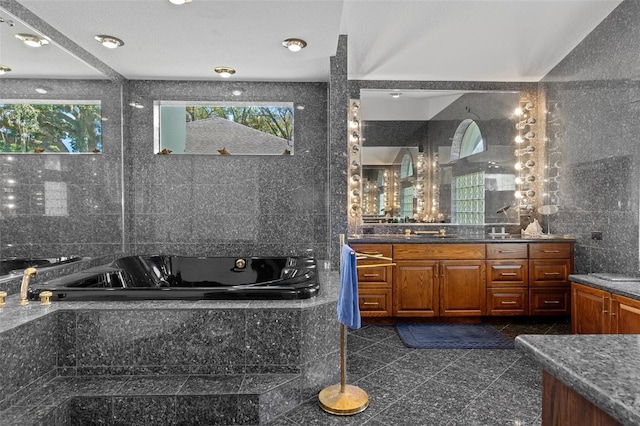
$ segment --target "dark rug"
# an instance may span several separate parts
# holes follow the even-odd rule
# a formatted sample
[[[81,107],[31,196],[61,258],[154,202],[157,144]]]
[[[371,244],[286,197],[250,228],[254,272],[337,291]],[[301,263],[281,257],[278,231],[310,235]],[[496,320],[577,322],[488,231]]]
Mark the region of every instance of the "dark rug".
[[[398,324],[396,329],[401,339],[406,346],[411,348],[426,349],[514,349],[514,343],[511,339],[504,335],[488,324]]]

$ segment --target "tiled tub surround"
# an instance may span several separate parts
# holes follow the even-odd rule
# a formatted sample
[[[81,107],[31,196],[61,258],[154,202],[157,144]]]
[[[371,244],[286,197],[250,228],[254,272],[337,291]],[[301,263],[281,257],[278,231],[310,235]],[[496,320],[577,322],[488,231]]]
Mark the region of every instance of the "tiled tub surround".
[[[84,424],[78,416],[120,424],[262,424],[317,393],[320,389],[339,380],[339,331],[335,307],[339,284],[337,272],[321,272],[321,295],[311,299],[291,301],[223,301],[87,302],[57,302],[46,308],[34,302],[26,308],[17,306],[17,296],[9,296],[6,308],[0,309],[0,357],[4,364],[0,379],[0,425],[55,424]]]
[[[136,80],[125,83],[126,101],[143,102],[145,109],[125,108],[125,181],[131,184],[125,185],[126,235],[132,252],[139,255],[166,253],[188,256],[277,256],[300,255],[310,252],[319,258],[327,258],[328,227],[327,124],[327,83],[309,83],[242,82],[243,95],[235,96],[231,92],[239,86],[233,82],[191,81],[148,81]],[[157,155],[154,150],[153,104],[154,100],[261,102],[291,102],[305,109],[295,109],[295,154],[288,156],[232,155]]]

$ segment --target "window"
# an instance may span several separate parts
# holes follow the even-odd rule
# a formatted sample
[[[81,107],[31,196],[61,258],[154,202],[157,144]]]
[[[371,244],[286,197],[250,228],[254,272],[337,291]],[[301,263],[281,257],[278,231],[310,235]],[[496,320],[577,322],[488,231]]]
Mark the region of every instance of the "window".
[[[478,125],[474,120],[466,119],[460,123],[455,132],[452,143],[451,154],[451,160],[454,161],[486,150],[485,143],[482,134]]]
[[[102,113],[100,101],[24,100],[0,100],[0,153],[97,153],[102,151]]]

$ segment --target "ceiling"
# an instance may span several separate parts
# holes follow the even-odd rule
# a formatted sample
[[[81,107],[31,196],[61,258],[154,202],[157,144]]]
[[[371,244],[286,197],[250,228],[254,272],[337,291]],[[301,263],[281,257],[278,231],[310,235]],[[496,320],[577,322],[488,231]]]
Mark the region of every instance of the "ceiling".
[[[11,5],[23,6],[39,18],[32,21],[44,20],[53,44],[39,48],[27,48],[12,36],[17,32],[39,32],[35,25],[25,29],[0,24],[0,63],[13,67],[12,78],[60,78],[67,77],[100,78],[101,74],[84,61],[75,58],[67,52],[85,50],[127,79],[210,80],[220,78],[212,71],[215,66],[229,66],[238,70],[232,79],[243,81],[329,81],[329,58],[335,55],[339,34],[348,34],[348,79],[382,80],[485,81],[539,81],[619,4],[621,0],[421,0],[407,1],[333,0],[237,1],[199,0],[180,6],[161,0],[0,0],[0,17],[10,17]],[[126,44],[118,49],[106,49],[93,39],[98,34],[117,36]],[[308,47],[297,53],[290,52],[280,44],[290,36],[307,40]]]

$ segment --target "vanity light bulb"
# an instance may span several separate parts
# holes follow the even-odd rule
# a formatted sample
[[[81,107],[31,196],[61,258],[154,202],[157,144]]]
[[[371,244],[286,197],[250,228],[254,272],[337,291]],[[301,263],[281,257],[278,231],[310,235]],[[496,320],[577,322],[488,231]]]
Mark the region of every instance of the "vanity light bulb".
[[[516,199],[519,199],[523,197],[523,195],[521,191],[515,191],[515,194],[514,195]]]
[[[515,137],[515,142],[519,144],[524,142],[524,138],[521,138],[523,137],[519,135]]]
[[[358,131],[353,131],[351,135],[352,139],[352,141],[357,143],[359,140],[359,136],[360,136]]]
[[[351,150],[353,154],[357,154],[358,153],[360,148],[359,147],[358,145],[354,144],[353,146],[352,144]]]
[[[359,125],[359,120],[354,116],[350,124],[352,129],[357,129]]]
[[[514,115],[519,116],[521,116],[523,114],[523,110],[520,108],[516,108],[514,111]]]
[[[521,162],[517,162],[514,166],[515,169],[518,170],[522,170],[524,166],[523,165]]]
[[[520,177],[516,177],[515,179],[515,183],[518,185],[522,185],[524,182],[522,178]]]

